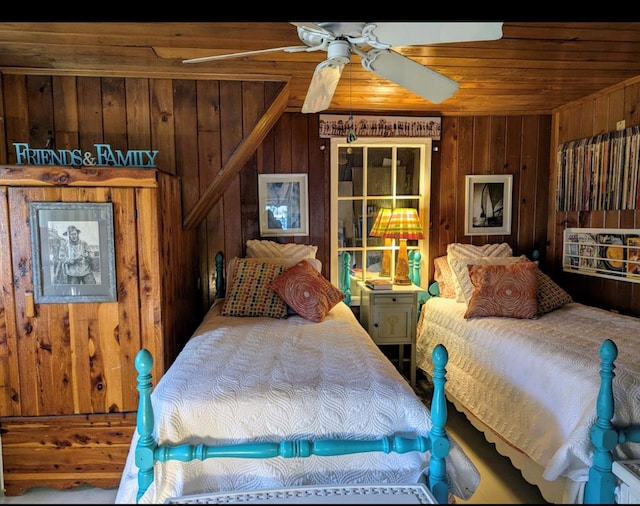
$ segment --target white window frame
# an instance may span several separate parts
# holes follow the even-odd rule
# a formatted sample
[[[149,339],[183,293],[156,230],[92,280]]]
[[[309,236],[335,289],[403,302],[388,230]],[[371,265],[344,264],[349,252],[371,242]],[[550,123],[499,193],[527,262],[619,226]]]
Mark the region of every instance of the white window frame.
[[[422,254],[421,265],[422,272],[426,273],[429,260],[428,255],[429,233],[431,162],[432,138],[413,138],[361,138],[348,144],[344,138],[332,138],[330,151],[331,169],[331,211],[330,216],[331,238],[330,242],[331,276],[332,283],[339,287],[340,266],[339,261],[339,254],[343,251],[362,251],[365,259],[367,250],[380,250],[380,247],[367,247],[365,240],[363,246],[359,247],[355,246],[339,247],[338,240],[338,202],[348,200],[362,200],[366,202],[367,198],[378,199],[391,199],[394,203],[396,199],[395,191],[396,187],[395,180],[391,183],[393,194],[368,197],[366,193],[367,185],[367,172],[363,166],[363,197],[357,196],[353,198],[338,196],[339,162],[339,147],[391,147],[393,152],[393,164],[395,165],[395,154],[397,148],[409,148],[414,147],[420,149],[419,171],[420,175],[418,199],[419,203],[418,212],[421,219],[425,239],[418,241],[418,250]],[[352,291],[351,305],[359,305],[359,295],[355,289],[357,280],[351,283]],[[394,240],[391,271],[392,279],[395,274],[395,263],[398,247],[397,241]],[[427,290],[429,280],[423,274],[420,285]],[[406,195],[396,197],[401,200],[407,199]]]

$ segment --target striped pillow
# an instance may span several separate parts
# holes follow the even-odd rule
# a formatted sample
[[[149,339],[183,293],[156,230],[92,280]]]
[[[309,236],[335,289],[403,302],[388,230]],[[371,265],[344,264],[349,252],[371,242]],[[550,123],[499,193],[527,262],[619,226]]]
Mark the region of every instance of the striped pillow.
[[[497,257],[495,256],[505,257],[513,255],[512,249],[508,243],[485,244],[480,246],[462,243],[450,243],[447,247],[447,255],[462,257]]]
[[[296,261],[308,258],[315,258],[318,247],[314,245],[310,245],[293,243],[288,243],[282,244],[267,240],[250,239],[246,241],[246,257],[251,258],[259,258],[270,257],[287,258]]]

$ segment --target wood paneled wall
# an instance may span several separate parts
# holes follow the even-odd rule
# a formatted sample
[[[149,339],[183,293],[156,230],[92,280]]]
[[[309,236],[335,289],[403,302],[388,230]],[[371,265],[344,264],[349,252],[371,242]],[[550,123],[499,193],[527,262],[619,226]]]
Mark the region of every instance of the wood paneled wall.
[[[57,149],[78,147],[89,151],[95,142],[106,142],[118,149],[158,149],[158,169],[180,176],[182,184],[182,216],[186,215],[276,92],[278,84],[257,82],[16,75],[2,75],[3,104],[5,117],[5,143],[0,144],[0,162],[15,163],[14,142],[28,142],[34,147],[44,147],[48,143]],[[548,195],[549,151],[551,120],[549,116],[466,116],[443,118],[442,139],[433,143],[432,174],[430,258],[446,253],[446,245],[452,241],[477,243],[507,241],[517,253],[527,253],[546,242],[546,203]],[[310,236],[278,240],[317,243],[325,275],[329,276],[329,198],[330,192],[329,141],[318,136],[318,116],[286,112],[198,229],[200,282],[202,289],[202,309],[208,307],[215,294],[215,253],[221,250],[229,257],[243,254],[246,240],[259,237],[257,173],[307,173],[309,177]],[[464,194],[465,174],[510,173],[514,175],[512,233],[508,236],[464,236]],[[433,268],[429,264],[429,275],[431,279]]]
[[[439,145],[439,151],[433,153],[432,174],[430,258],[446,254],[446,245],[452,242],[461,242],[475,244],[506,242],[510,244],[515,254],[531,255],[532,251],[543,246],[546,240],[546,213],[549,167],[548,155],[550,138],[551,118],[547,115],[529,116],[490,116],[442,117],[442,139]],[[510,235],[464,236],[465,192],[465,176],[480,174],[513,174],[512,213],[512,229]],[[431,276],[434,268],[429,266]]]
[[[617,228],[627,229],[640,227],[640,216],[638,210],[617,210],[557,212],[555,208],[556,168],[555,154],[558,146],[569,141],[588,137],[616,130],[617,121],[625,120],[626,127],[640,124],[640,77],[624,82],[561,108],[554,113],[552,122],[551,171],[549,183],[548,216],[547,228],[548,232],[547,254],[550,269],[553,274],[577,301],[633,315],[640,316],[640,284],[562,272],[562,245],[564,229],[568,227]]]

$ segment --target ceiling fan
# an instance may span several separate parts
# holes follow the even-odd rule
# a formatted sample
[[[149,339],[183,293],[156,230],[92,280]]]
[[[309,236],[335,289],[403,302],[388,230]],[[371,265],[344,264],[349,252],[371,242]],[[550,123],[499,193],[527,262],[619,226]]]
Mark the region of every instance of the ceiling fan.
[[[375,73],[411,91],[433,103],[439,103],[453,95],[460,86],[457,82],[393,50],[391,47],[489,40],[496,40],[502,38],[502,22],[291,22],[297,27],[298,35],[304,45],[281,47],[183,60],[183,63],[198,63],[279,51],[292,52],[325,50],[328,58],[318,64],[313,75],[302,109],[302,113],[313,113],[328,109],[345,65],[349,63],[352,53],[358,54],[365,69]]]

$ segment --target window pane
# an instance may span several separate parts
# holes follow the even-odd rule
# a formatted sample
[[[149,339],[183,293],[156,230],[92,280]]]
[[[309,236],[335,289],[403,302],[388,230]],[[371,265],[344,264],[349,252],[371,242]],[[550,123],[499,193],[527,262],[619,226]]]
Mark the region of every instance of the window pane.
[[[366,243],[367,247],[372,246],[383,246],[386,240],[382,237],[376,237],[371,235],[371,230],[381,208],[391,209],[394,207],[393,203],[393,199],[389,198],[390,199],[371,199],[367,200],[367,205],[368,213],[371,218],[366,239]]]
[[[363,148],[351,147],[338,147],[338,181],[346,183],[339,188],[339,196],[363,196]]]
[[[397,153],[396,191],[396,195],[418,195],[420,187],[419,174],[420,148],[398,148]]]
[[[392,148],[369,148],[367,152],[367,195],[390,195],[392,192]]]

